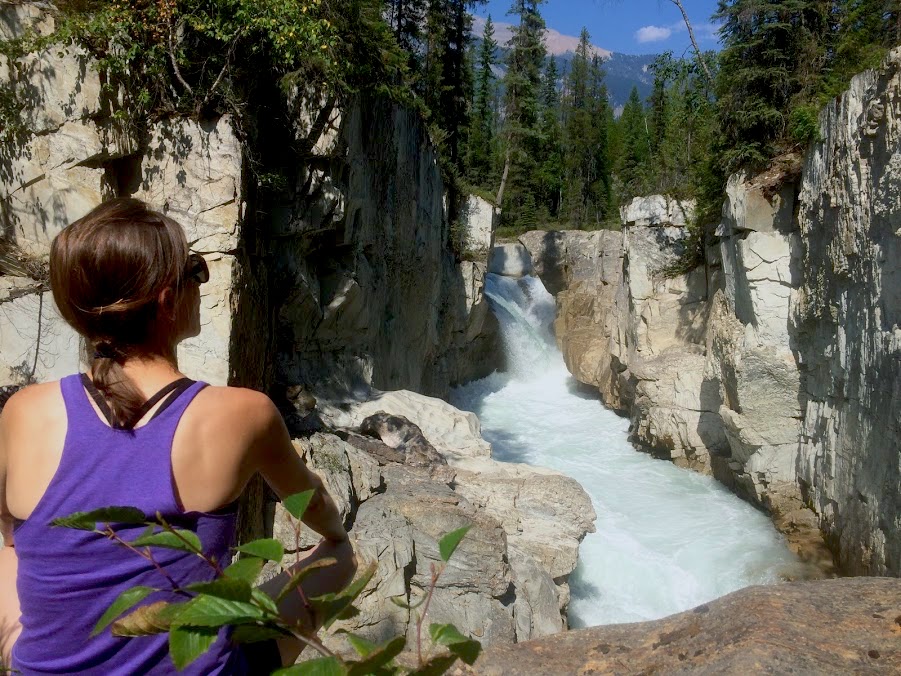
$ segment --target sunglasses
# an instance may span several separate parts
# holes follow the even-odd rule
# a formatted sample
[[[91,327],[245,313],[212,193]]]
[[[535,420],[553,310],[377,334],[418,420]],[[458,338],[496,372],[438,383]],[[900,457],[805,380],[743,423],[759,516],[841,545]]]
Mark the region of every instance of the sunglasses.
[[[199,254],[191,253],[188,258],[185,267],[184,275],[185,279],[191,279],[199,284],[203,284],[209,281],[210,275],[208,266],[204,258]]]

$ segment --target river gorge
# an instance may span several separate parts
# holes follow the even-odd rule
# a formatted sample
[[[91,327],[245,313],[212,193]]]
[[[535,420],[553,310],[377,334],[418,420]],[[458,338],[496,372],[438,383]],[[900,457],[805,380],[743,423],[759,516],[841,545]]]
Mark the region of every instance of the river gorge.
[[[450,195],[428,127],[417,112],[384,97],[360,94],[336,103],[314,91],[298,94],[285,138],[304,139],[312,158],[288,167],[279,192],[263,190],[257,149],[232,116],[154,118],[141,133],[123,123],[87,53],[67,45],[23,55],[0,75],[31,94],[21,137],[0,152],[0,394],[81,369],[80,341],[58,315],[41,266],[58,231],[110,196],[136,196],[179,221],[211,270],[201,296],[201,334],[179,346],[179,366],[194,379],[264,391],[280,406],[297,450],[334,495],[359,556],[378,566],[355,617],[337,625],[375,642],[417,633],[415,613],[390,601],[398,596],[413,604],[427,594],[442,534],[469,524],[472,528],[433,593],[430,614],[435,622],[450,622],[488,648],[474,673],[545,673],[751,670],[816,673],[901,669],[901,360],[900,229],[901,49],[878,69],[860,74],[818,117],[822,136],[784,170],[730,178],[721,219],[706,232],[700,265],[676,270],[690,242],[689,205],[658,194],[624,205],[620,230],[531,232],[498,246],[494,205],[475,195]],[[296,546],[291,518],[258,481],[242,497],[240,536],[281,538],[290,561]],[[50,21],[36,3],[0,3],[0,34],[6,39]]]
[[[513,278],[488,275],[486,292],[499,319],[507,355],[508,370],[454,391],[452,402],[479,415],[484,438],[491,442],[495,459],[549,467],[576,479],[589,494],[597,516],[596,532],[586,536],[580,548],[579,564],[571,580],[570,626],[579,627],[659,619],[688,609],[752,584],[771,584],[801,574],[800,567],[766,517],[712,479],[638,453],[628,439],[628,421],[609,410],[570,377],[552,336],[555,301],[536,277]]]

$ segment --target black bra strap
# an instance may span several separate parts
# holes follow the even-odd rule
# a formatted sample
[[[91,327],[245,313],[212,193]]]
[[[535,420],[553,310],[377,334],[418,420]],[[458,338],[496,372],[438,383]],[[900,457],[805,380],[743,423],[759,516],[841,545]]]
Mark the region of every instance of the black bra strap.
[[[131,427],[142,419],[152,407],[165,397],[175,392],[154,414],[150,420],[153,420],[178,398],[186,390],[196,382],[185,377],[168,384],[146,401],[135,414]],[[90,394],[111,426],[121,429],[128,428],[121,426],[114,426],[112,422],[112,412],[106,400],[86,374],[82,374],[82,380],[85,388]]]
[[[182,378],[167,385],[145,402],[135,414],[133,421],[135,424],[143,418],[149,410],[172,392],[177,391],[178,393],[172,397],[157,410],[152,419],[161,413],[166,408],[183,392],[195,382],[188,378]]]

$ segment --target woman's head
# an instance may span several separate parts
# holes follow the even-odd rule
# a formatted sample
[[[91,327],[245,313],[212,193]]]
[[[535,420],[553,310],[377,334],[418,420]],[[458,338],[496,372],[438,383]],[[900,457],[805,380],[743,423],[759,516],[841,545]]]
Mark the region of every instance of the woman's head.
[[[133,390],[120,368],[128,357],[144,357],[170,353],[179,340],[199,332],[199,293],[197,281],[207,274],[201,258],[190,256],[184,232],[177,222],[148,208],[142,201],[129,198],[117,198],[104,203],[62,231],[53,241],[50,260],[51,285],[56,303],[65,320],[88,341],[94,354],[92,369],[94,381],[111,402],[114,411],[116,383],[120,381]]]

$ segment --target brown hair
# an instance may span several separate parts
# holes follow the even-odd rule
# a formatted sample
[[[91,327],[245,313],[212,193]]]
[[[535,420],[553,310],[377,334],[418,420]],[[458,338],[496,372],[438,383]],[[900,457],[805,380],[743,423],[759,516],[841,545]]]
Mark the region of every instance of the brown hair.
[[[158,314],[160,294],[167,288],[182,288],[184,268],[189,252],[184,232],[176,221],[152,210],[142,201],[131,198],[116,198],[100,205],[59,233],[53,241],[50,256],[50,273],[53,296],[62,315],[69,324],[89,342],[92,351],[91,372],[94,384],[110,405],[114,427],[131,428],[136,422],[133,417],[143,403],[143,397],[124,372],[122,365],[128,357],[146,355],[153,351],[154,324]]]

